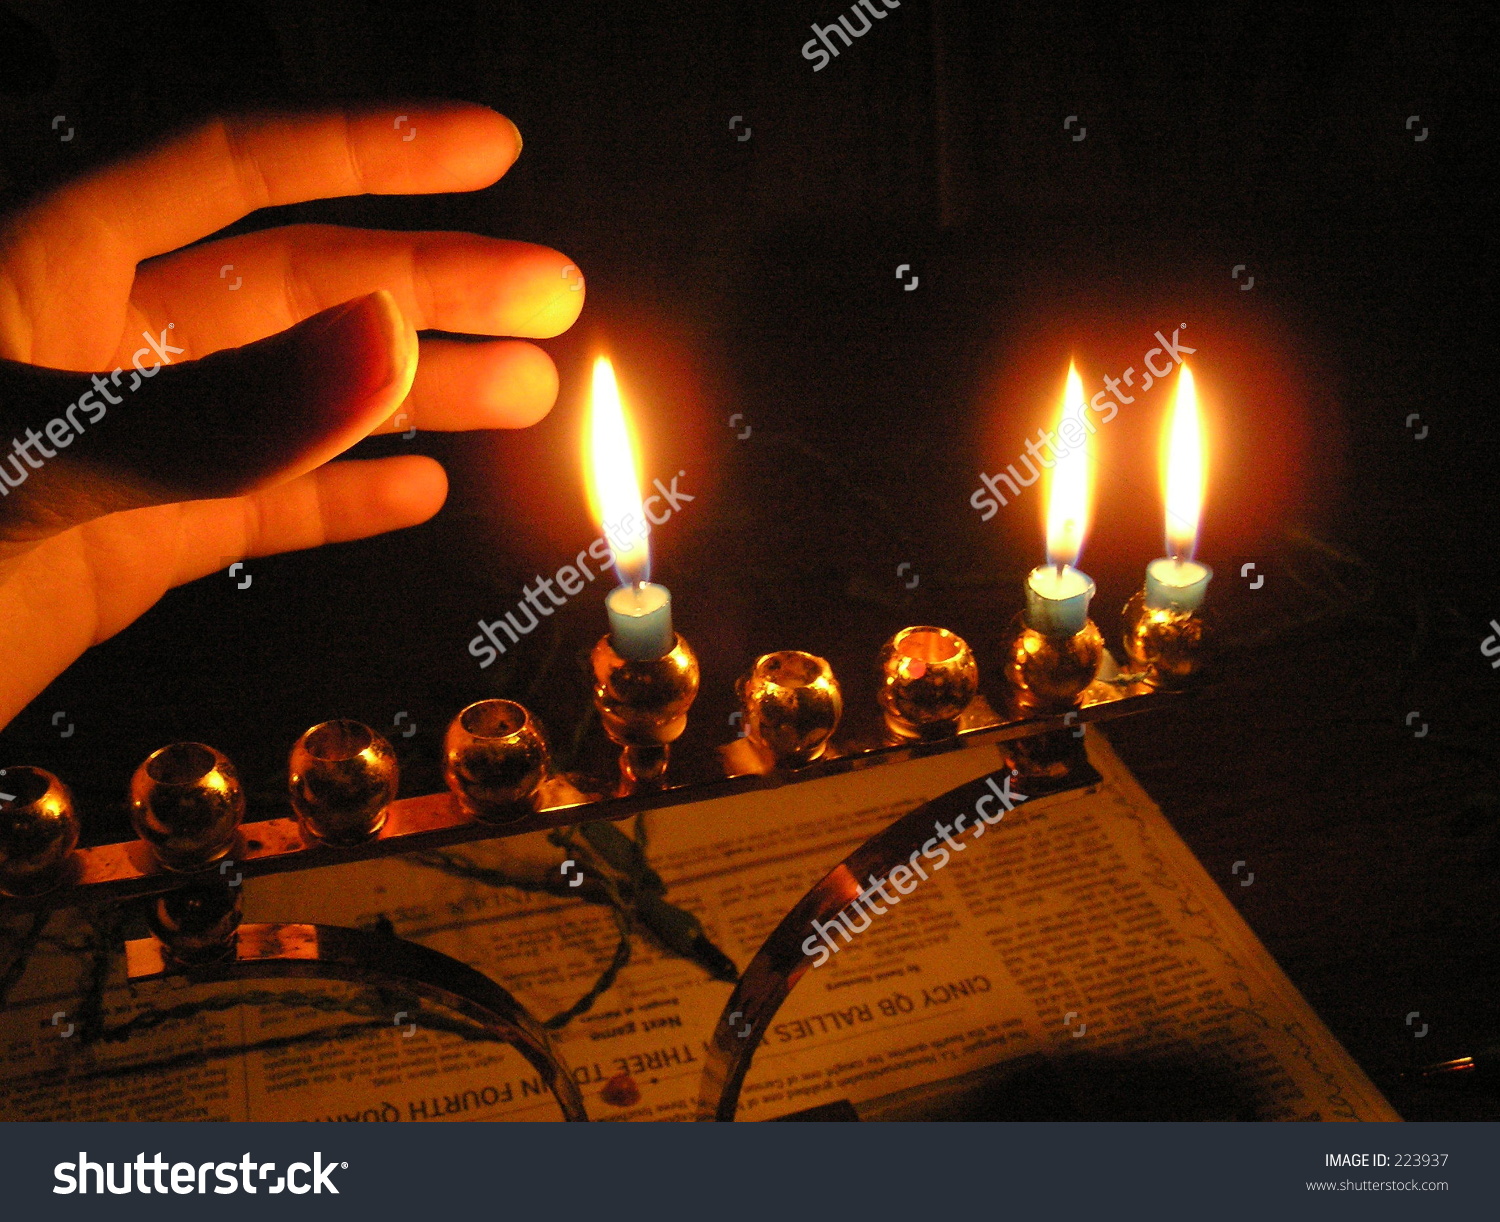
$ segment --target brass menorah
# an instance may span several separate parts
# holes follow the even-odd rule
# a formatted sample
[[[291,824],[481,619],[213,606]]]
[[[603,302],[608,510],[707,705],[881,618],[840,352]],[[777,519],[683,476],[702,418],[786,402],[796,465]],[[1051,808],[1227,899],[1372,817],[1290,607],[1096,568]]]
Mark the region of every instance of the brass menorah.
[[[455,715],[443,740],[444,792],[399,799],[397,757],[384,736],[354,720],[328,720],[305,731],[289,753],[286,814],[247,823],[245,797],[232,761],[210,745],[181,741],[156,750],[136,770],[128,786],[134,841],[79,848],[79,817],[66,783],[42,768],[12,767],[0,772],[0,890],[8,907],[55,908],[100,900],[153,897],[150,937],[126,943],[127,975],[134,982],[175,974],[199,981],[296,976],[398,983],[479,1023],[518,1049],[542,1073],[568,1119],[587,1119],[576,1087],[543,1029],[505,989],[474,969],[422,946],[378,933],[306,924],[242,924],[236,883],[241,879],[407,853],[657,810],[975,746],[1001,744],[1011,772],[1045,793],[1097,780],[1083,753],[1083,725],[1143,711],[1181,691],[1180,680],[1202,666],[1202,627],[1130,622],[1125,649],[1138,670],[1122,674],[1091,621],[1066,639],[1035,631],[1022,616],[1000,672],[1004,685],[986,693],[974,653],[963,639],[940,626],[902,628],[880,648],[877,707],[846,719],[841,687],[828,662],[807,652],[785,651],[760,656],[738,683],[740,733],[684,760],[670,753],[685,734],[700,680],[697,658],[679,634],[666,656],[646,661],[623,659],[605,636],[593,651],[594,702],[619,762],[613,775],[594,775],[554,768],[543,727],[523,705],[503,698],[477,701]],[[778,1004],[802,969],[779,945],[799,929],[784,922],[752,964],[757,1005]],[[726,1043],[711,1075],[716,1093],[704,1115],[733,1116],[733,1098],[756,1043]],[[877,873],[911,852],[901,829],[901,821],[850,856]],[[791,912],[816,914],[843,892],[831,883],[837,869]]]

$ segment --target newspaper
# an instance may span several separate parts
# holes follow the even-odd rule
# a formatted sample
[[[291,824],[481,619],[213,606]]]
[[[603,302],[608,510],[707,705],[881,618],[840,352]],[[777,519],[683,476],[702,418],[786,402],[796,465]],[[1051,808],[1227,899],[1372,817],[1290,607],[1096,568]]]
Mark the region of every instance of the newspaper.
[[[1102,784],[1024,803],[825,965],[807,973],[764,1034],[740,1100],[739,1119],[773,1119],[825,1104],[864,1118],[1157,1118],[1397,1120],[1398,1116],[1307,1005],[1103,739],[1091,728],[1088,747]],[[105,994],[110,1024],[152,1007],[167,1019],[122,1042],[84,1047],[75,1037],[78,960],[63,953],[81,935],[59,914],[0,1021],[0,1118],[373,1121],[556,1119],[561,1113],[531,1067],[510,1047],[417,1026],[401,1015],[312,1044],[283,1037],[349,1022],[336,1006],[353,986],[289,980],[252,987],[323,998],[302,1006],[246,1004],[172,1019],[170,1007],[253,986],[113,983]],[[918,803],[1000,767],[995,748],[962,751],[650,815],[651,861],[669,885],[668,899],[696,913],[718,946],[742,966],[805,890],[861,842]],[[384,918],[399,933],[486,971],[541,1018],[563,1010],[588,989],[614,952],[618,932],[608,910],[567,899],[476,884],[397,858],[245,882],[245,918],[367,926]],[[594,1120],[693,1119],[708,1036],[731,988],[640,939],[614,985],[556,1037]],[[479,863],[540,860],[557,869],[558,851],[536,835],[464,848]]]

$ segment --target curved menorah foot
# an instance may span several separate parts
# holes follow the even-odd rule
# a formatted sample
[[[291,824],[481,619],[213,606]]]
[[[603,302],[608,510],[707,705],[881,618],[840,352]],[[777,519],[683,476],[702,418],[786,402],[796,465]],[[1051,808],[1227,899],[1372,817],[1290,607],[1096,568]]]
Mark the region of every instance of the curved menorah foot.
[[[579,1088],[539,1022],[504,988],[474,968],[428,947],[383,934],[327,925],[276,923],[240,925],[224,932],[214,947],[210,937],[191,947],[188,958],[174,957],[169,939],[153,937],[126,942],[127,974],[132,983],[176,974],[201,983],[237,980],[304,978],[336,980],[368,985],[393,984],[464,1015],[515,1048],[532,1066],[555,1097],[566,1121],[588,1121]]]
[[[978,827],[1000,835],[1004,811],[1013,803],[1097,783],[1101,777],[1085,762],[1060,777],[1028,776],[1019,782],[1008,766],[928,801],[869,839],[820,880],[784,918],[761,946],[726,1004],[710,1040],[701,1079],[697,1119],[733,1121],[741,1090],[757,1047],[784,1000],[810,968],[827,960],[841,945],[834,919],[856,900],[875,892],[868,879],[888,880],[893,870],[906,869],[901,881],[928,876],[922,865],[943,853],[965,851],[984,834]],[[962,849],[936,848],[945,843],[940,827],[962,840]],[[924,857],[924,847],[933,848],[932,858]]]

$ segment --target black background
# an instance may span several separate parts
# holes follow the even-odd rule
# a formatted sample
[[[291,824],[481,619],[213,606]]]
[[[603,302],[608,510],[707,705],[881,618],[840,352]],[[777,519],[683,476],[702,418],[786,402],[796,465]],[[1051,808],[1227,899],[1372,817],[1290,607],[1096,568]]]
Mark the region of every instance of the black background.
[[[588,305],[572,333],[550,342],[564,386],[553,415],[528,432],[378,439],[358,452],[434,454],[453,480],[448,505],[433,522],[403,534],[252,563],[249,590],[222,574],[177,591],[127,632],[89,653],[0,734],[0,757],[54,769],[75,787],[92,841],[125,838],[125,778],[144,755],[174,738],[208,740],[236,759],[257,803],[274,803],[296,734],[330,715],[419,726],[401,748],[407,793],[436,788],[435,749],[446,720],[467,701],[497,693],[546,704],[555,730],[587,715],[581,659],[603,627],[595,586],[488,672],[465,652],[477,618],[493,619],[594,537],[580,483],[581,394],[592,354],[612,351],[644,441],[643,466],[698,497],[655,536],[655,567],[704,663],[704,710],[730,708],[732,679],[764,649],[868,650],[905,623],[945,623],[992,654],[1042,544],[1035,488],[985,524],[967,502],[980,472],[1001,469],[1052,415],[1070,354],[1093,391],[1180,325],[1210,411],[1213,454],[1203,540],[1228,656],[1221,685],[1192,705],[1111,731],[1127,760],[1318,1011],[1409,1117],[1496,1115],[1491,1096],[1410,1088],[1398,1071],[1498,1041],[1500,814],[1494,741],[1500,677],[1480,649],[1500,611],[1491,484],[1495,372],[1493,268],[1491,18],[1480,7],[1088,6],[907,0],[821,72],[799,47],[845,9],[823,3],[643,5],[318,3],[49,5],[4,0],[0,18],[0,203],[8,204],[197,117],[227,109],[444,95],[492,104],[519,123],[526,151],[499,185],[469,196],[332,200],[253,215],[238,230],[308,219],[393,228],[461,228],[542,242],[567,252],[588,275]],[[1101,429],[1095,524],[1082,563],[1100,586],[1094,614],[1108,637],[1161,538],[1155,457],[1164,393],[1152,391]]]

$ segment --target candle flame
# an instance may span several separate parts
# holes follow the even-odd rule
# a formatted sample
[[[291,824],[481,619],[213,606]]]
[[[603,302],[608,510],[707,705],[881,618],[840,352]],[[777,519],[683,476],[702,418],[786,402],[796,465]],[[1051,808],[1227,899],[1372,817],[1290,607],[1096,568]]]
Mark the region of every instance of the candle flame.
[[[587,487],[591,511],[615,556],[615,566],[621,585],[649,581],[650,559],[646,520],[640,493],[635,445],[620,395],[613,365],[606,356],[597,357],[593,370],[585,460]]]
[[[1194,378],[1187,365],[1183,362],[1163,440],[1165,453],[1164,472],[1164,497],[1166,513],[1166,538],[1169,556],[1179,559],[1192,559],[1196,548],[1205,483],[1206,466],[1201,416]]]
[[[1077,565],[1088,524],[1092,462],[1086,434],[1080,444],[1064,449],[1058,446],[1058,456],[1050,474],[1046,519],[1046,542],[1048,563],[1058,566]],[[1058,421],[1070,416],[1082,421],[1085,405],[1082,381],[1071,359]]]

